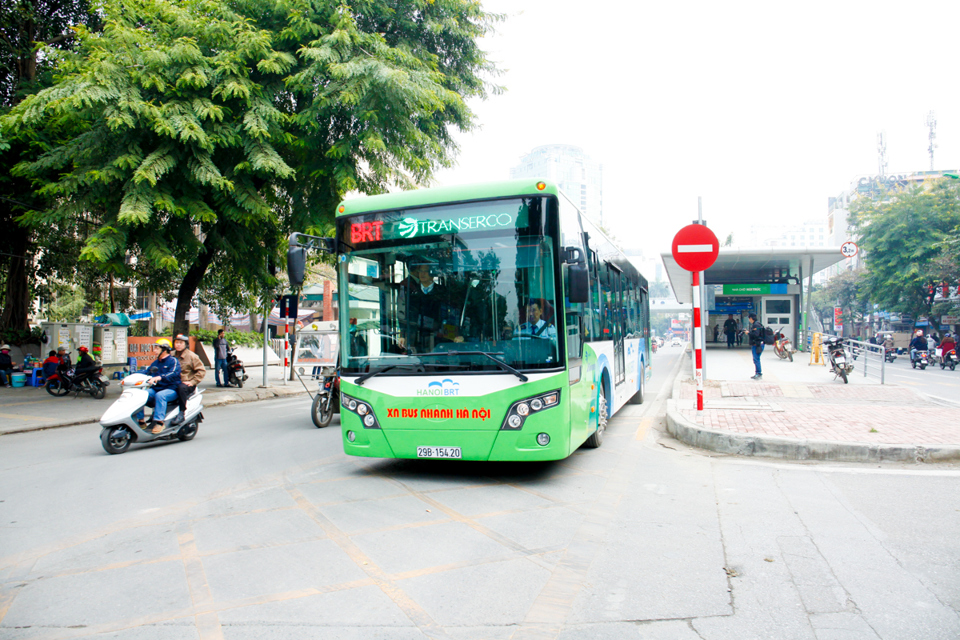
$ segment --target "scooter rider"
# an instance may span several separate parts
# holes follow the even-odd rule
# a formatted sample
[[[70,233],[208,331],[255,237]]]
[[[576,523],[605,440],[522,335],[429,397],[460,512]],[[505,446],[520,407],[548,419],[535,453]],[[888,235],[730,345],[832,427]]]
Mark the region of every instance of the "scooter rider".
[[[927,351],[928,347],[926,339],[924,338],[922,330],[917,330],[915,336],[911,341],[909,346],[911,362],[915,360],[917,351]]]
[[[153,424],[152,433],[157,434],[163,432],[163,423],[168,403],[177,397],[177,390],[181,381],[181,372],[180,361],[171,354],[173,348],[169,339],[161,337],[154,345],[154,349],[157,354],[157,359],[148,368],[148,372],[154,375],[148,380],[153,386],[148,390],[149,398],[147,404],[154,403]],[[137,416],[143,425],[143,413],[142,408]]]
[[[75,371],[75,375],[78,379],[83,375],[91,373],[97,369],[96,363],[90,354],[88,348],[82,345],[78,348],[79,356]]]
[[[186,335],[178,334],[174,341],[175,354],[180,363],[181,369],[181,382],[177,390],[180,413],[170,423],[175,426],[183,423],[186,412],[187,399],[194,393],[196,388],[205,376],[205,368],[200,359],[195,353],[187,348],[189,339]]]

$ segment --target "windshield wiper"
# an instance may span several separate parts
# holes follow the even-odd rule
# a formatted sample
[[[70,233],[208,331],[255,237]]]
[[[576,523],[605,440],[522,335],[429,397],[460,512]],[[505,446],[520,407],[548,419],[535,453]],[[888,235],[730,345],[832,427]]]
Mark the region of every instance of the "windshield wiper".
[[[455,355],[459,356],[466,355],[481,355],[486,357],[495,363],[498,367],[507,372],[514,374],[523,382],[528,382],[528,377],[514,368],[493,356],[498,355],[503,355],[503,352],[467,351],[445,351],[443,352],[433,352],[421,354],[415,354],[419,357],[426,356],[436,356],[440,355],[447,356]]]

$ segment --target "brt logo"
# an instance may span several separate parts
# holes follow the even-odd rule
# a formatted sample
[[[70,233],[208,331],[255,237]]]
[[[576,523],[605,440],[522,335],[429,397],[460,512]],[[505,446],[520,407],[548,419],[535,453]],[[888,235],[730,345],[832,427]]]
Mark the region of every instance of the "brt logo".
[[[459,396],[459,384],[450,379],[444,379],[443,381],[437,382],[431,382],[426,389],[418,389],[415,393],[419,396]]]

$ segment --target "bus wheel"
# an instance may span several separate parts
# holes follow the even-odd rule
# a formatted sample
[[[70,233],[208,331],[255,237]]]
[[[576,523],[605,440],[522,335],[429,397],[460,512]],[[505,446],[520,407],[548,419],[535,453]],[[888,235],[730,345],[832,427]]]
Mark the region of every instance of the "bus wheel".
[[[643,367],[641,367],[639,375],[640,382],[638,391],[628,400],[628,404],[642,404],[644,400],[645,376],[645,371]]]
[[[590,448],[597,448],[601,446],[607,423],[608,416],[607,403],[605,395],[604,387],[601,383],[599,387],[598,406],[598,425],[596,430],[586,441],[586,446]]]

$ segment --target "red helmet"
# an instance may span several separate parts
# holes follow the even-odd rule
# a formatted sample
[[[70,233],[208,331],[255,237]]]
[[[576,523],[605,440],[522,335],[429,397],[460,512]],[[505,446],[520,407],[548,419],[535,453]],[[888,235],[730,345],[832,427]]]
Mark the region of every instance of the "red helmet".
[[[85,346],[81,345],[78,349],[78,351],[82,353],[86,353],[88,352],[88,348]]]

